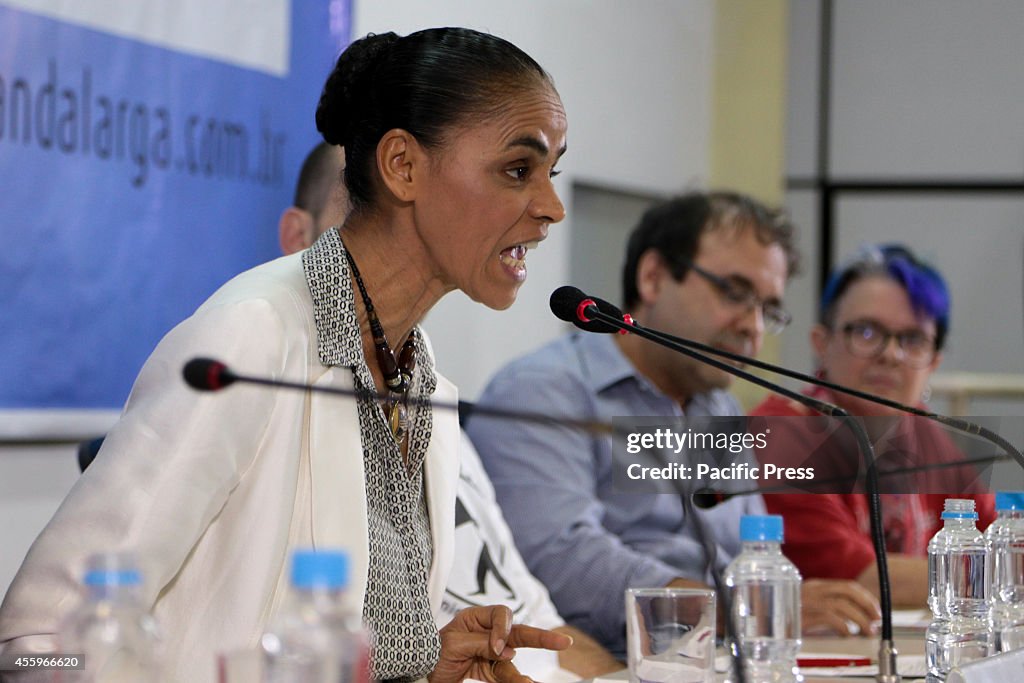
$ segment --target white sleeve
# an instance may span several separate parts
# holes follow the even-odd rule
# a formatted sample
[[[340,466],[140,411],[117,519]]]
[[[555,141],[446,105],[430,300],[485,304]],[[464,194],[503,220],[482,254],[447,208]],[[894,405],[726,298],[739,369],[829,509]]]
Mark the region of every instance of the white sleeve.
[[[210,524],[256,453],[274,399],[273,394],[240,387],[218,398],[189,389],[181,378],[181,367],[192,355],[215,354],[229,364],[274,374],[279,353],[280,321],[271,307],[258,300],[231,306],[204,308],[170,332],[147,361],[134,386],[122,418],[107,437],[97,459],[79,479],[49,523],[31,547],[0,608],[0,649],[7,652],[52,652],[60,622],[80,601],[79,582],[85,558],[96,552],[132,550],[139,560],[144,578],[143,602],[151,609]],[[254,352],[247,340],[253,337],[267,340]]]

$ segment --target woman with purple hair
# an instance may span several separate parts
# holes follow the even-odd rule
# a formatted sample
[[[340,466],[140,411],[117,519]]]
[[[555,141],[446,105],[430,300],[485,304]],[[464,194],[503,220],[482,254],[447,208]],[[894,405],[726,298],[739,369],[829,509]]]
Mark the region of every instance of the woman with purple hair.
[[[810,336],[821,376],[831,382],[908,405],[921,406],[926,399],[928,379],[940,364],[949,326],[950,296],[942,275],[900,244],[870,245],[831,273],[821,300],[819,319]],[[786,536],[783,552],[798,566],[804,576],[857,580],[877,595],[877,572],[871,540],[867,499],[863,487],[834,485],[820,493],[765,495],[768,511],[785,516]],[[969,496],[985,490],[972,467],[933,469],[903,478],[883,477],[883,518],[895,601],[905,606],[924,607],[927,596],[927,542],[938,526],[944,498]],[[889,468],[950,462],[964,457],[941,427],[923,418],[912,418],[884,406],[817,387],[805,393],[838,406],[853,415],[874,418],[863,421],[874,441],[882,472],[890,455]],[[802,456],[821,473],[857,472],[861,461],[848,430],[831,425],[834,434],[824,438],[813,419],[771,421],[772,437],[760,455],[765,462]],[[770,397],[753,410],[752,415],[806,417],[814,415],[809,409],[782,397]],[[991,495],[975,496],[983,526],[994,518],[994,503]]]

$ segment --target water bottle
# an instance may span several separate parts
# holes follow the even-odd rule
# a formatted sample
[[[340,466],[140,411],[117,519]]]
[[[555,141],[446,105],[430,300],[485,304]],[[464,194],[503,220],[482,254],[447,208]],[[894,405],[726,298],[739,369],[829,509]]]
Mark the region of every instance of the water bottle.
[[[926,633],[926,659],[929,683],[944,681],[951,668],[994,654],[994,640],[991,622],[991,569],[986,541],[977,528],[973,500],[947,499],[941,517],[945,524],[928,544],[929,604],[934,617]]]
[[[1007,493],[1001,492],[996,494],[997,519],[990,525],[985,534],[991,553],[993,566],[992,607],[993,626],[997,651],[1004,652],[1024,647],[1024,492]]]
[[[261,648],[264,654],[264,683],[369,683],[369,640],[358,615],[345,609],[341,601],[348,584],[349,563],[347,554],[337,550],[323,551],[300,550],[293,553],[290,578],[290,593],[278,617],[261,638]]]
[[[800,603],[801,577],[796,567],[782,554],[780,545],[783,539],[783,519],[779,515],[743,516],[739,525],[743,551],[725,569],[724,581],[731,598],[731,611],[737,630],[737,641],[731,645],[743,657],[749,683],[785,683],[803,681],[795,662],[801,645]]]
[[[141,602],[142,575],[132,554],[96,554],[88,559],[83,579],[86,596],[84,602],[63,621],[57,636],[61,653],[83,655],[84,668],[76,671],[62,670],[57,678],[60,682],[99,683],[157,681],[161,680],[160,661],[160,639],[156,622]]]

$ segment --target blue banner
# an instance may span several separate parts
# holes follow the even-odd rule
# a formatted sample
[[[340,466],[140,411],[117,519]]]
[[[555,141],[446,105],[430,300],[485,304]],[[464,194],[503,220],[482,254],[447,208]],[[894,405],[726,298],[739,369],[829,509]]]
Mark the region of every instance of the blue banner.
[[[0,0],[0,235],[0,409],[115,408],[122,406],[136,373],[159,339],[232,275],[278,255],[276,219],[291,200],[300,161],[318,139],[313,118],[320,90],[337,54],[349,40],[350,0],[273,0],[253,15],[235,16],[241,3],[219,0],[143,3],[144,10],[124,11],[124,3],[98,0],[70,9],[57,0]]]

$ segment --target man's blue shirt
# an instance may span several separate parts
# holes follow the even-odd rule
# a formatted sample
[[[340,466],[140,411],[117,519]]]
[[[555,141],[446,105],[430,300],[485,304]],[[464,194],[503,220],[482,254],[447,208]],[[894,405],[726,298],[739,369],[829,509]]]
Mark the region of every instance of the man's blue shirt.
[[[677,495],[621,493],[612,489],[612,438],[570,428],[476,415],[465,426],[492,479],[501,506],[529,569],[546,585],[563,619],[590,634],[620,657],[625,653],[624,591],[628,588],[663,586],[679,576],[711,583],[693,525],[684,520],[682,503]],[[733,416],[742,414],[736,401],[728,392],[717,390],[694,396],[685,411],[637,371],[609,335],[575,333],[557,340],[503,368],[491,381],[478,403],[485,406],[557,416],[611,421],[612,417],[660,417]],[[700,514],[718,549],[716,564],[722,569],[739,551],[739,518],[745,514],[764,514],[763,500],[757,495],[734,498]],[[753,488],[757,483],[741,482],[720,488],[736,490]],[[689,481],[683,485],[693,491],[701,485]],[[750,459],[749,452],[732,460]]]

